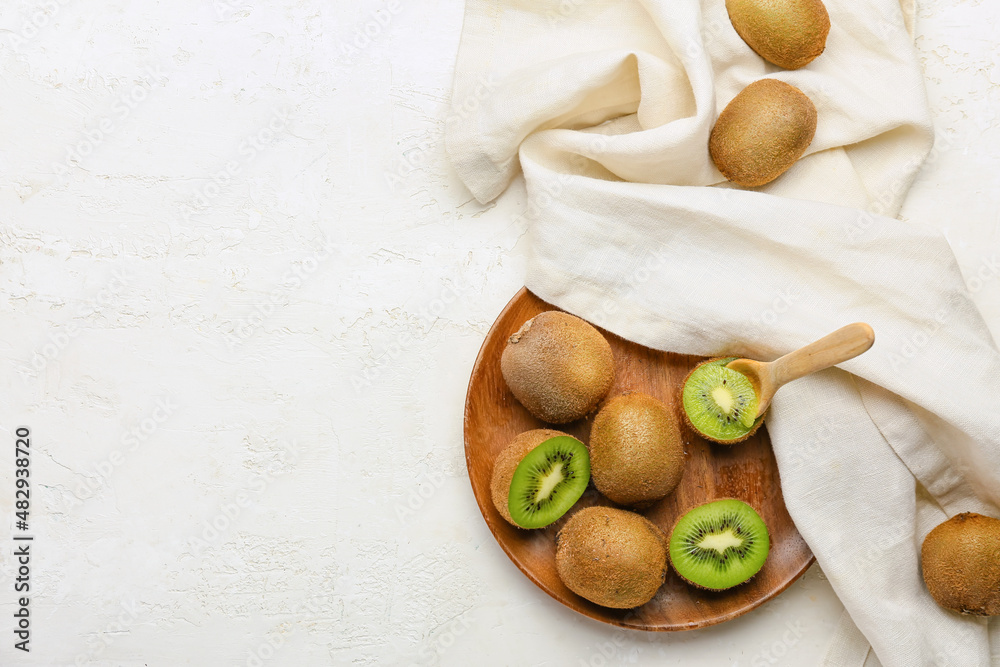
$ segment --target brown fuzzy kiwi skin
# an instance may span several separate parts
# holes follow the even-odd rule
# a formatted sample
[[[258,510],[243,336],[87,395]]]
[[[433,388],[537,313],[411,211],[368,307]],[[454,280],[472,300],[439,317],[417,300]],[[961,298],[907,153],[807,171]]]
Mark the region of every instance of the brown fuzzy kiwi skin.
[[[742,90],[723,110],[712,130],[709,141],[709,149],[713,162],[727,179],[740,186],[757,187],[771,182],[792,166],[804,153],[813,140],[817,124],[817,110],[811,100],[797,88],[775,79],[765,78],[752,83]]]
[[[556,564],[558,576],[571,591],[596,604],[610,608],[627,609],[641,606],[653,598],[665,579],[667,567],[667,539],[660,529],[641,515],[621,509],[599,506],[582,509],[573,514],[557,535]]]
[[[782,68],[792,70],[802,68],[824,52],[827,38],[831,26],[828,11],[821,0],[770,0],[766,3],[759,0],[726,0],[727,12],[737,33],[755,52],[766,60]]]
[[[677,422],[664,404],[652,396],[637,392],[630,392],[613,397],[605,402],[593,421],[589,442],[592,480],[599,491],[615,503],[642,508],[666,496],[676,488],[683,474],[686,458]]]
[[[509,490],[514,473],[518,465],[528,453],[547,440],[560,436],[572,437],[565,433],[551,429],[535,429],[518,434],[497,457],[494,462],[493,471],[491,479],[491,495],[494,505],[503,518],[512,525],[521,528],[511,517],[508,504]]]
[[[1000,616],[1000,520],[975,513],[961,513],[940,524],[927,535],[922,546],[921,555],[924,580],[931,595],[940,606],[964,614],[983,616]]]
[[[753,428],[747,433],[739,438],[726,440],[721,440],[713,438],[705,434],[693,425],[686,411],[683,407],[683,389],[694,372],[701,366],[705,364],[718,361],[728,357],[715,357],[700,363],[693,369],[689,372],[681,386],[681,393],[678,400],[681,407],[681,412],[687,426],[697,435],[705,439],[718,444],[729,445],[736,444],[744,441],[756,433],[765,421],[759,417]]]
[[[690,585],[698,589],[717,592],[727,590],[746,584],[759,574],[759,571],[741,583],[731,587],[719,589],[706,587],[690,580],[683,576],[676,568],[671,561],[670,564],[677,576]],[[668,559],[669,557],[669,542],[681,519],[689,512],[703,505],[722,500],[740,500],[740,502],[747,502],[740,499],[728,497],[724,497],[714,499],[705,503],[692,507],[681,513],[674,523],[668,535]],[[768,554],[769,555],[771,546],[771,542],[769,539]]]
[[[529,320],[514,334],[510,337],[501,357],[501,372],[514,397],[535,417],[551,424],[564,424],[580,418],[591,412],[610,389],[614,379],[614,359],[609,343],[597,329],[580,318],[558,311],[546,311]]]

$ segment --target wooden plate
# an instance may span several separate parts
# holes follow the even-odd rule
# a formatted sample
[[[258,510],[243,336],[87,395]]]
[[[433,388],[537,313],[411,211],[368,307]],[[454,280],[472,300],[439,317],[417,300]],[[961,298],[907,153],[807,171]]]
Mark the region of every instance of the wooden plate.
[[[565,587],[557,575],[554,558],[556,533],[575,510],[592,504],[613,505],[591,486],[571,512],[546,529],[530,531],[513,527],[500,516],[490,500],[490,482],[494,458],[518,432],[549,426],[531,416],[513,397],[501,375],[499,359],[509,336],[530,318],[553,307],[522,288],[507,305],[488,334],[477,359],[469,385],[465,413],[465,437],[467,465],[476,500],[493,535],[515,565],[552,598],[587,616],[617,626],[652,631],[673,631],[700,628],[732,619],[753,609],[782,592],[811,566],[814,558],[789,517],[783,501],[776,464],[765,428],[743,443],[732,446],[711,444],[687,429],[680,414],[679,391],[685,377],[701,358],[657,351],[624,340],[604,331],[615,355],[616,379],[609,396],[631,389],[657,396],[675,413],[681,428],[688,460],[682,480],[675,492],[642,513],[668,534],[675,521],[687,509],[710,500],[729,497],[741,499],[756,508],[769,528],[772,546],[764,567],[750,582],[724,592],[707,592],[687,585],[670,569],[663,586],[650,602],[634,610],[613,610],[590,603]],[[590,429],[589,418],[558,427],[587,443]]]

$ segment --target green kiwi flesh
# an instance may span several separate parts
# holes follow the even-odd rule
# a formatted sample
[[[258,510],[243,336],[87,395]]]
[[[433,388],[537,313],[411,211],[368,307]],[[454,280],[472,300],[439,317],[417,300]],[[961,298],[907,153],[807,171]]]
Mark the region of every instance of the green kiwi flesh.
[[[515,524],[523,528],[541,528],[553,523],[569,510],[584,493],[590,480],[590,463],[588,450],[580,441],[568,436],[558,436],[546,440],[529,452],[516,467],[511,481],[508,496],[508,510]]]
[[[699,364],[686,378],[682,392],[683,411],[687,421],[692,428],[705,438],[719,443],[730,444],[744,440],[758,429],[764,417],[756,417],[759,400],[749,379],[741,373],[725,366],[736,358],[731,358],[713,359]]]
[[[745,582],[754,576],[763,566],[769,552],[770,542],[767,527],[757,512],[744,502],[734,499],[724,499],[703,504],[689,511],[678,520],[670,536],[669,553],[671,564],[680,577],[698,587],[711,590],[725,590]]]
[[[547,440],[558,436],[571,437],[564,432],[553,429],[534,429],[517,434],[496,457],[494,461],[490,487],[490,491],[494,506],[502,518],[512,525],[517,526],[509,512],[509,492],[514,473],[518,465],[527,454]]]

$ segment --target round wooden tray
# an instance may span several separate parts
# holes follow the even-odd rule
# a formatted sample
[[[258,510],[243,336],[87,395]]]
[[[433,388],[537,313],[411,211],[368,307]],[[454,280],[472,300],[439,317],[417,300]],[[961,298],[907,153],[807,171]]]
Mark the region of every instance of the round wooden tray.
[[[741,499],[755,507],[769,527],[772,548],[763,569],[749,582],[724,592],[703,591],[687,585],[670,569],[663,586],[649,603],[630,611],[600,607],[574,594],[560,581],[555,568],[555,535],[571,514],[583,506],[612,504],[591,486],[575,507],[556,523],[542,530],[523,530],[506,523],[491,502],[490,483],[494,458],[518,432],[550,426],[532,417],[513,397],[501,375],[499,360],[508,338],[530,317],[555,308],[522,288],[507,305],[490,330],[481,349],[470,380],[465,411],[465,438],[467,465],[477,503],[494,537],[516,566],[551,597],[586,616],[618,626],[649,631],[671,631],[695,629],[730,620],[753,609],[782,592],[811,566],[814,558],[789,517],[783,501],[777,468],[765,428],[743,443],[731,446],[711,444],[686,427],[680,413],[679,394],[684,378],[701,358],[657,351],[624,340],[605,331],[615,356],[616,378],[609,397],[627,390],[638,390],[659,398],[674,412],[681,429],[688,460],[681,483],[674,492],[642,513],[667,533],[684,510],[709,500],[730,497]],[[590,418],[555,427],[588,442]]]

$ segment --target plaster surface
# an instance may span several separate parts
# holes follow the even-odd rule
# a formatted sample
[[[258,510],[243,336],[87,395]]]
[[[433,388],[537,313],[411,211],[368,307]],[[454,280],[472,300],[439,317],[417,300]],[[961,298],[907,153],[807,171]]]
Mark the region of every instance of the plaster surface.
[[[179,665],[702,665],[709,667],[816,664],[843,609],[816,566],[779,598],[738,620],[705,630],[673,634],[629,633],[589,620],[551,601],[508,561],[481,520],[465,473],[461,417],[469,372],[487,329],[523,280],[524,190],[520,180],[494,204],[479,206],[452,173],[441,144],[463,11],[458,2],[383,0],[333,4],[316,0],[11,0],[0,7],[0,438],[9,453],[17,425],[32,428],[32,651],[13,650],[12,456],[0,466],[0,665],[174,666]],[[901,217],[944,228],[995,336],[1000,329],[1000,168],[1000,78],[996,42],[1000,10],[994,2],[925,0],[918,7],[915,31],[940,140],[908,198]]]

